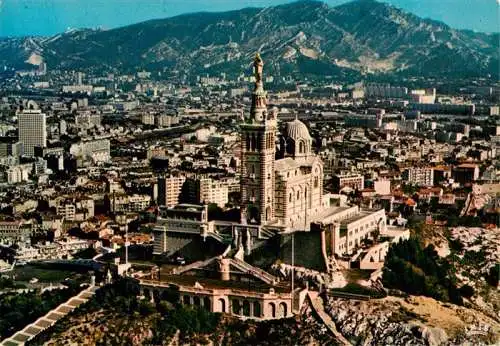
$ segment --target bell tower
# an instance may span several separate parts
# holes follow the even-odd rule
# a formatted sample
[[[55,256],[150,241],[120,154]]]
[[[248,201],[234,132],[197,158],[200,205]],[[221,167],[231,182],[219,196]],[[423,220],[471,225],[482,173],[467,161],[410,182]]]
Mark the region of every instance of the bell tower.
[[[269,113],[267,109],[267,95],[263,86],[263,62],[258,52],[254,60],[255,87],[252,96],[252,102],[249,116],[244,118],[241,128],[241,202],[242,222],[245,222],[264,225],[274,220],[275,178],[274,170],[275,164],[275,139],[277,128],[277,121],[275,112]]]

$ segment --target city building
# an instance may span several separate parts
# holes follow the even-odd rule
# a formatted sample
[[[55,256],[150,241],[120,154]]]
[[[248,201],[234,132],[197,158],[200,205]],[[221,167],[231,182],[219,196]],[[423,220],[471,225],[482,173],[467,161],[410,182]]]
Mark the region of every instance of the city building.
[[[452,168],[452,178],[457,182],[461,184],[469,184],[479,179],[480,172],[479,167],[477,164],[464,163],[464,164],[459,165]]]
[[[329,231],[327,234],[327,243],[331,244],[330,252],[335,255],[340,256],[353,254],[361,245],[364,240],[376,238],[376,233],[385,232],[387,224],[385,210],[381,209],[376,211],[369,209],[361,209],[357,206],[351,207],[338,207],[335,212],[320,221],[316,222],[311,225],[311,232],[317,231],[326,227]]]
[[[95,127],[101,126],[101,122],[102,118],[101,114],[96,113],[92,113],[88,111],[87,111],[80,113],[75,116],[75,124],[78,128],[85,129],[89,129]]]
[[[181,191],[183,185],[186,179],[184,176],[175,177],[175,176],[166,177],[164,176],[159,176],[157,182],[157,204],[161,206],[173,207],[179,203],[179,195]]]
[[[345,115],[344,122],[346,127],[352,127],[375,128],[379,128],[383,124],[381,124],[383,116],[382,114],[374,115],[369,114],[365,115],[359,115]]]
[[[436,99],[436,89],[434,88],[431,88],[427,89],[419,89],[411,90],[410,95],[413,102],[417,104],[434,104]]]
[[[79,168],[89,163],[96,164],[110,161],[110,141],[107,139],[93,139],[89,140],[83,140],[70,146],[70,152],[77,160]]]
[[[204,178],[199,180],[200,188],[200,195],[199,199],[201,203],[207,204],[212,203],[216,204],[223,209],[229,201],[228,196],[228,187],[225,183],[208,178]]]
[[[120,212],[139,212],[144,210],[151,205],[151,197],[148,195],[120,195],[114,194],[110,199],[110,211],[115,213]]]
[[[9,166],[6,172],[7,179],[7,183],[10,184],[15,184],[27,181],[29,180],[29,177],[33,170],[33,164],[31,163],[27,163],[25,164],[21,164],[13,165]]]
[[[8,245],[19,243],[28,243],[30,239],[31,233],[31,227],[25,227],[22,221],[0,221],[0,244]]]
[[[423,186],[434,186],[434,176],[432,167],[408,167],[403,171],[402,175],[402,179],[407,182],[411,184]]]
[[[91,198],[66,198],[62,199],[57,203],[56,210],[57,215],[64,217],[64,220],[71,221],[83,221],[94,216],[94,200]]]
[[[23,155],[23,146],[22,142],[18,141],[14,138],[10,137],[0,137],[0,157],[6,157],[10,156],[15,157],[19,157]]]
[[[370,98],[374,98],[378,97],[383,98],[405,98],[408,93],[408,89],[405,87],[401,87],[393,86],[386,84],[381,84],[371,83],[366,85],[365,89],[365,95]]]
[[[89,85],[80,84],[76,85],[66,85],[62,86],[62,92],[65,93],[80,93],[91,94],[94,89],[92,85]]]
[[[335,192],[338,192],[346,187],[348,187],[353,190],[357,190],[359,191],[364,189],[364,178],[362,175],[345,173],[346,174],[337,174],[333,175],[333,187]]]
[[[159,221],[155,226],[153,230],[154,239],[153,248],[153,254],[161,254],[167,252],[172,246],[177,246],[171,242],[180,243],[185,245],[189,242],[190,236],[196,235],[200,235],[205,238],[209,235],[213,235],[215,228],[214,221],[208,222],[208,215],[207,206],[184,204],[179,204],[172,208],[166,208],[161,211],[161,217]]]
[[[146,125],[154,125],[155,123],[155,118],[154,114],[146,113],[141,116],[141,122]]]
[[[38,109],[27,109],[17,114],[18,120],[19,141],[23,144],[24,151],[24,155],[29,156],[34,156],[35,147],[41,147],[43,148],[47,146],[47,138],[46,115]]]
[[[446,114],[469,115],[475,115],[475,104],[451,104],[429,103],[410,103],[410,109],[414,111],[419,111],[423,114]]]

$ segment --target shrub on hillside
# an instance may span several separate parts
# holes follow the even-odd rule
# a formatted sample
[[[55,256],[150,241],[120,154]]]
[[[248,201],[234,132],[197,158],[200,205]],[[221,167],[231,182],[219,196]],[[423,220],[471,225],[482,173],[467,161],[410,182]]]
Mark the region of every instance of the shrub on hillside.
[[[447,261],[440,258],[432,245],[423,248],[419,241],[413,237],[409,239],[398,243],[391,246],[387,255],[383,275],[383,282],[386,287],[398,289],[410,294],[427,296],[444,301],[450,301],[457,304],[463,304],[462,296],[459,289],[456,287],[452,269]]]

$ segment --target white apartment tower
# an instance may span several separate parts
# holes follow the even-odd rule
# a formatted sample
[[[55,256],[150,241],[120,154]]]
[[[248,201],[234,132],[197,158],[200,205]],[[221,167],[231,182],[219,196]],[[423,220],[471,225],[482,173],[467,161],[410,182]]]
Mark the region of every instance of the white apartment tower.
[[[46,115],[41,112],[42,111],[37,109],[35,110],[25,110],[18,114],[18,123],[19,141],[23,143],[24,147],[24,154],[28,156],[34,156],[34,148],[38,146],[42,147],[46,147],[47,142],[46,119]]]

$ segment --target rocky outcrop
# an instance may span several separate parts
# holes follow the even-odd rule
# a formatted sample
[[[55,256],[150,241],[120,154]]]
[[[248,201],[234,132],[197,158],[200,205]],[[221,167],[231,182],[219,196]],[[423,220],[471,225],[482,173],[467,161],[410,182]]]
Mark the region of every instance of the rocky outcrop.
[[[303,283],[310,282],[314,283],[318,286],[322,286],[330,288],[335,288],[344,287],[347,283],[346,279],[341,271],[334,271],[327,273],[321,272],[314,270],[298,266],[293,266],[283,263],[278,263],[271,266],[270,272],[282,278],[290,278],[293,270],[295,280]]]
[[[450,238],[455,242],[460,249],[455,249],[453,253],[449,258],[455,268],[456,278],[461,285],[468,285],[474,289],[474,294],[469,300],[474,304],[488,314],[500,321],[500,283],[497,278],[490,277],[492,268],[500,263],[500,228],[489,229],[474,227],[457,227],[450,230]]]
[[[338,331],[353,344],[370,345],[427,345],[431,346],[448,345],[454,345],[468,343],[476,345],[493,343],[500,340],[500,325],[476,311],[456,306],[442,304],[430,298],[416,297],[405,299],[390,297],[382,300],[360,301],[332,298],[328,298],[325,304],[325,310],[335,322]]]

